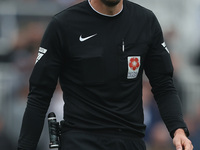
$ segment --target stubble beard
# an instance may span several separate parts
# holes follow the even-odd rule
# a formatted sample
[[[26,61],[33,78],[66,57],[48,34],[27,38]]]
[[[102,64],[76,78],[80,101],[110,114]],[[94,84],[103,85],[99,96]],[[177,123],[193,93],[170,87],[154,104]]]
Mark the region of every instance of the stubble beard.
[[[113,7],[117,5],[121,0],[101,0],[103,4],[104,3],[106,6],[110,7]]]

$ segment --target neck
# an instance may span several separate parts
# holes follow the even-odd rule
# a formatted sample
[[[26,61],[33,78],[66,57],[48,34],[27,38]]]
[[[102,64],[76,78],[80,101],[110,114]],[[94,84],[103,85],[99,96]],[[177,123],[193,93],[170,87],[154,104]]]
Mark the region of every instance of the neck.
[[[117,14],[122,10],[123,6],[123,0],[120,1],[117,5],[113,6],[108,6],[104,4],[101,0],[89,0],[90,3],[93,8],[97,11],[105,15],[115,15]]]

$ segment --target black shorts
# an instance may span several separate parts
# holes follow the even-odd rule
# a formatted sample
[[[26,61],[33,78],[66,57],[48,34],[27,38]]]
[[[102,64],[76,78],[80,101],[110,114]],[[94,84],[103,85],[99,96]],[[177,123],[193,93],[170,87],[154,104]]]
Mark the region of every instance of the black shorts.
[[[75,130],[71,130],[62,134],[60,139],[61,141],[61,150],[146,150],[146,147],[144,142],[142,138],[140,138],[134,137],[130,135],[126,135],[117,133],[113,133],[95,132],[91,132]]]

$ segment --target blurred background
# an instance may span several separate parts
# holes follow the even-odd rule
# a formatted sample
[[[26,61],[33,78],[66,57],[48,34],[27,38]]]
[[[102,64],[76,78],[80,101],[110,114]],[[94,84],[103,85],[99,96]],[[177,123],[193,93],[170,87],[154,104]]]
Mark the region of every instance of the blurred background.
[[[0,149],[5,150],[15,150],[17,146],[17,142],[21,126],[22,119],[27,100],[28,88],[28,81],[36,59],[41,39],[48,23],[53,15],[74,4],[83,0],[0,0]],[[174,77],[174,81],[180,95],[183,107],[184,117],[188,125],[190,132],[190,138],[194,145],[195,150],[200,149],[199,138],[200,140],[200,53],[200,0],[195,0],[131,0],[150,9],[156,14],[163,30],[164,37],[169,49],[175,70]],[[171,150],[175,149],[166,128],[161,119],[153,97],[150,91],[151,88],[145,76],[144,77],[143,92],[145,123],[147,127],[145,140],[147,145],[147,150]],[[62,93],[58,85],[53,97],[49,112],[54,111],[57,116],[57,120],[62,120]],[[48,145],[49,144],[47,122],[45,122],[44,129],[38,146],[38,150],[49,150]]]

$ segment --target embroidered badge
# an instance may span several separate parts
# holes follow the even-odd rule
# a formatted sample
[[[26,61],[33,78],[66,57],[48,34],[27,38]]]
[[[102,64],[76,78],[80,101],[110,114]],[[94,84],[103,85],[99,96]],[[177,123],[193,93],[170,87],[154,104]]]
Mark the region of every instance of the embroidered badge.
[[[140,65],[140,56],[130,56],[127,58],[128,62],[128,70],[127,79],[133,79],[137,77],[139,71]]]
[[[38,56],[37,56],[35,64],[40,60],[47,51],[48,50],[41,47],[39,49]]]

